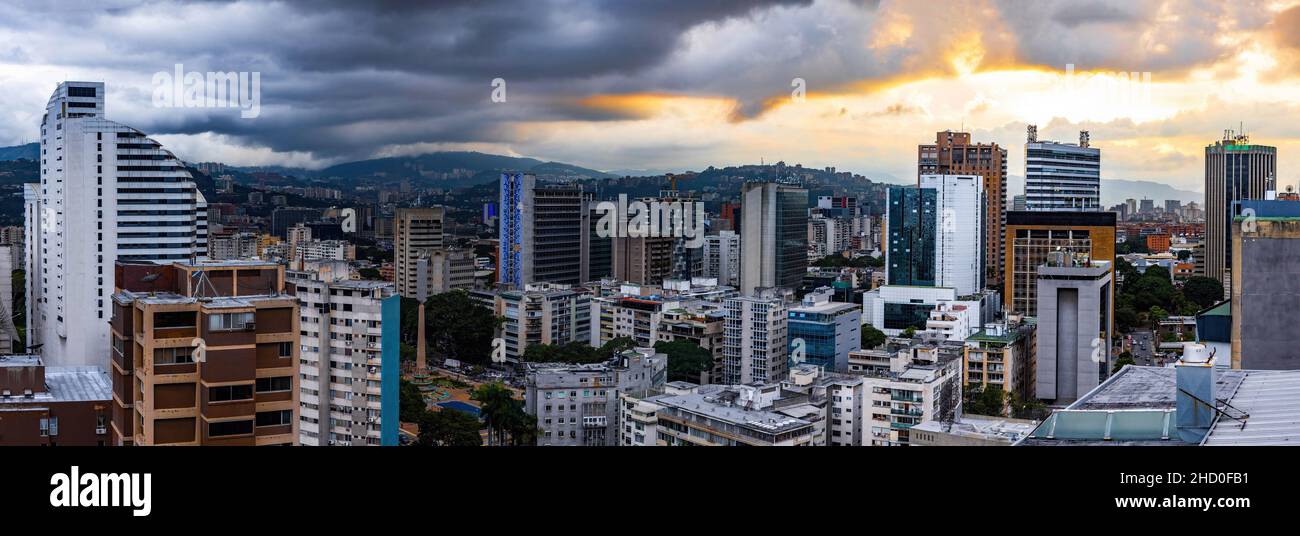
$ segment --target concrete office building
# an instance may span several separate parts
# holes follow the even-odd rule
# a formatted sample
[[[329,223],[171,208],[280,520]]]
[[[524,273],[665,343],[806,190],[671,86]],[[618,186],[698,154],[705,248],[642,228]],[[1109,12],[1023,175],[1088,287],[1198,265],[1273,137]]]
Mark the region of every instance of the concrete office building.
[[[536,416],[539,430],[538,446],[616,446],[619,442],[619,394],[627,392],[642,392],[662,388],[667,377],[667,355],[654,353],[653,348],[637,348],[623,352],[604,363],[582,364],[548,363],[526,363],[525,368],[525,412]]]
[[[112,295],[111,343],[103,351],[110,355],[113,392],[113,434],[117,445],[297,445],[299,436],[299,306],[294,296],[284,294],[284,267],[262,261],[210,261],[206,262],[180,262],[168,265],[118,263],[114,274],[120,289]]]
[[[789,353],[797,362],[815,365],[831,371],[844,372],[848,367],[848,353],[861,348],[861,308],[856,304],[831,301],[831,288],[823,287],[805,295],[799,306],[789,308],[788,316]]]
[[[722,383],[734,385],[742,384],[778,382],[785,379],[789,368],[788,355],[788,310],[784,297],[772,289],[761,289],[755,295],[734,297],[726,300],[725,307],[727,316],[724,326],[724,362]]]
[[[798,289],[808,263],[807,249],[808,191],[799,187],[771,182],[747,182],[741,189],[742,211],[740,226],[741,245],[740,288],[742,294],[751,295],[759,288]]]
[[[534,174],[502,173],[500,181],[500,200],[501,214],[499,225],[498,284],[522,288],[527,284],[544,282],[577,285],[590,280],[589,260],[593,221],[590,195],[584,193],[581,187],[574,184],[538,186]]]
[[[138,130],[106,119],[104,84],[99,82],[61,82],[53,93],[41,121],[40,183],[24,190],[29,294],[27,304],[28,346],[38,346],[44,363],[50,366],[96,366],[107,369],[108,362],[102,349],[108,347],[114,262],[121,261],[161,263],[195,259],[207,246],[199,244],[197,207],[199,198],[192,176],[172,153]]]
[[[1109,373],[1111,362],[1112,269],[1110,263],[1079,264],[1072,257],[1062,254],[1048,264],[1039,267],[1038,304],[1036,343],[1037,348],[1035,394],[1040,399],[1056,404],[1071,403],[1097,386]]]
[[[917,331],[925,330],[931,313],[940,302],[958,302],[958,295],[954,289],[945,287],[925,287],[894,285],[884,285],[864,294],[862,321],[863,325],[870,325],[890,336],[898,336],[910,327]]]
[[[295,271],[285,275],[300,304],[299,417],[299,440],[301,445],[324,446],[397,446],[398,440],[400,359],[399,354],[400,300],[392,283],[346,279],[346,273]],[[273,383],[278,380],[258,380],[263,383]]]
[[[1236,202],[1243,200],[1265,200],[1269,191],[1276,191],[1277,151],[1275,147],[1250,143],[1249,137],[1226,131],[1223,139],[1205,148],[1205,276],[1218,280],[1228,287],[1232,278],[1227,272],[1232,262],[1233,219],[1240,214],[1235,212]]]
[[[659,331],[664,314],[681,306],[680,300],[657,295],[642,296],[621,294],[596,298],[592,299],[591,314],[590,344],[594,347],[599,347],[617,338],[631,338],[636,345],[649,347],[659,340]]]
[[[1012,211],[1007,213],[1006,235],[1007,257],[1004,266],[1003,305],[1008,312],[1032,316],[1037,314],[1038,267],[1047,262],[1050,254],[1061,251],[1090,261],[1113,262],[1115,258],[1116,230],[1116,215],[1112,212],[1054,212]]]
[[[323,210],[318,208],[302,207],[279,207],[272,211],[271,222],[271,234],[286,239],[290,229],[298,225],[303,225],[320,220],[323,214]]]
[[[613,277],[619,280],[642,285],[660,285],[662,281],[673,277],[674,244],[676,239],[672,237],[616,237],[611,239],[613,251]]]
[[[1237,214],[1253,214],[1254,219],[1249,221],[1245,215],[1235,217],[1232,224],[1231,307],[1231,364],[1233,369],[1278,370],[1300,370],[1300,333],[1296,328],[1296,309],[1300,302],[1300,287],[1296,283],[1297,265],[1300,260],[1300,202],[1284,200],[1247,200],[1238,202]]]
[[[397,292],[402,296],[424,300],[430,294],[431,277],[422,281],[418,275],[420,260],[428,256],[429,250],[444,247],[444,230],[445,210],[442,206],[429,208],[398,208],[395,218],[394,259]]]
[[[1005,249],[1003,243],[1007,197],[1007,151],[996,144],[971,143],[970,133],[962,132],[944,131],[936,133],[936,144],[918,146],[918,177],[929,175],[976,175],[982,177],[985,223],[985,259],[983,264],[986,269],[984,286],[999,286]]]
[[[740,283],[740,266],[741,238],[732,231],[721,231],[716,235],[710,235],[705,237],[703,257],[703,277],[716,279],[720,285],[739,287]]]
[[[1100,211],[1100,149],[1090,147],[1088,131],[1081,131],[1079,143],[1073,144],[1037,140],[1037,128],[1031,124],[1025,150],[1025,192],[1027,209],[1031,211]]]
[[[501,291],[497,296],[497,313],[505,319],[501,329],[501,336],[505,343],[505,358],[511,362],[520,362],[528,346],[537,344],[550,345],[563,345],[575,342],[588,343],[591,337],[592,317],[592,301],[590,292],[581,288],[571,288],[566,285],[535,284],[528,285],[522,290]]]

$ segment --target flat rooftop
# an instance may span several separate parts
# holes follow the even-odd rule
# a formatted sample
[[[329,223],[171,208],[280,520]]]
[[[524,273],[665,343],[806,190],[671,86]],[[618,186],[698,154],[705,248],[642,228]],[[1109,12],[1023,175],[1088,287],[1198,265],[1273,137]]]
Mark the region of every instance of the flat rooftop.
[[[17,393],[5,398],[0,398],[0,406],[7,404],[21,404],[26,405],[46,403],[86,401],[109,401],[112,396],[111,380],[106,370],[96,367],[79,366],[75,367],[44,367],[44,378],[47,391],[34,394],[29,398]]]
[[[964,437],[984,439],[999,439],[1012,443],[1030,434],[1039,425],[1038,421],[1024,420],[972,415],[962,415],[959,420],[953,421],[947,431],[943,422],[931,420],[917,425],[911,429],[939,433],[944,433]]]
[[[721,388],[713,389],[704,389],[711,386],[701,386],[700,392],[681,395],[660,395],[647,399],[653,403],[705,416],[722,422],[773,434],[777,434],[795,430],[804,427],[811,427],[811,422],[773,411],[744,408],[738,399],[730,405],[726,402],[724,393],[736,393]]]
[[[43,363],[38,355],[0,355],[0,367],[22,367],[37,366]]]

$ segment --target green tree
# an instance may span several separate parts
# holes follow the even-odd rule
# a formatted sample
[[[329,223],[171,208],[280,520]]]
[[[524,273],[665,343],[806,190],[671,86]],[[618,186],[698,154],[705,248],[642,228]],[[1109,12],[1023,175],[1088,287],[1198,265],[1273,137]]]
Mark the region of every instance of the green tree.
[[[1156,322],[1169,318],[1169,313],[1165,309],[1157,305],[1151,308],[1148,314],[1152,322]]]
[[[443,409],[438,411],[426,411],[419,421],[419,433],[415,444],[421,446],[440,446],[465,447],[482,446],[482,440],[480,432],[482,425],[478,418],[468,413],[453,409]]]
[[[1127,357],[1124,357],[1123,355],[1115,360],[1112,370],[1112,374],[1118,371],[1126,365],[1135,365],[1136,363],[1131,354]]]
[[[711,370],[715,364],[711,353],[692,342],[684,340],[676,341],[662,341],[655,344],[654,348],[657,352],[666,354],[668,361],[667,365],[668,381],[683,381],[699,383],[701,373]]]
[[[967,390],[964,394],[963,411],[967,413],[979,415],[1000,416],[1005,415],[1008,399],[1006,392],[996,385],[991,385],[987,387],[975,387]]]
[[[914,337],[917,329],[913,326],[908,326],[902,333],[903,338],[910,338]]]
[[[621,337],[607,342],[599,348],[594,348],[585,342],[575,341],[560,345],[531,344],[526,347],[522,357],[522,361],[535,363],[558,362],[580,364],[605,362],[613,356],[626,350],[635,347],[635,343],[631,338]]]
[[[1191,250],[1180,250],[1177,254],[1177,258],[1181,261],[1187,261],[1191,256]]]
[[[371,280],[381,280],[381,274],[379,270],[374,268],[361,268],[358,272],[362,279]]]
[[[459,289],[430,296],[425,306],[426,337],[433,350],[443,359],[456,359],[464,363],[485,364],[490,362],[492,347],[495,331],[504,319],[495,316],[492,311],[473,302],[466,291]]]
[[[1222,283],[1213,278],[1201,276],[1192,276],[1185,281],[1182,288],[1182,293],[1189,301],[1194,303],[1201,309],[1207,308],[1223,300],[1224,290]]]
[[[503,445],[522,446],[535,444],[537,435],[537,424],[535,416],[525,413],[523,402],[515,398],[512,391],[500,383],[482,384],[472,392],[471,399],[479,402],[481,415],[488,429],[489,445]]]
[[[861,325],[860,337],[861,347],[864,349],[872,349],[878,347],[886,342],[886,336],[884,333],[870,325]]]
[[[402,378],[399,384],[399,419],[403,422],[418,423],[425,412],[427,412],[427,403],[416,385]]]

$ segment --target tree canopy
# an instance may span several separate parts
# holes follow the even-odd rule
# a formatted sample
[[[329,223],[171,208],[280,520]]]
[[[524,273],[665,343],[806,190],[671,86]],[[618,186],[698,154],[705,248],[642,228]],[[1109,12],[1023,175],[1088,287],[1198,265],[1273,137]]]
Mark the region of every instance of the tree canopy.
[[[657,352],[666,354],[668,359],[667,367],[668,381],[683,381],[699,383],[701,373],[711,370],[714,364],[713,355],[693,342],[682,340],[676,341],[663,341],[656,343],[654,347]]]
[[[861,326],[860,339],[862,349],[872,349],[878,347],[886,342],[886,335],[882,332],[873,326],[865,324]]]
[[[482,424],[478,418],[469,413],[453,409],[442,409],[437,411],[425,411],[419,421],[419,433],[415,445],[420,446],[444,446],[461,447],[482,446],[482,438],[480,432]]]

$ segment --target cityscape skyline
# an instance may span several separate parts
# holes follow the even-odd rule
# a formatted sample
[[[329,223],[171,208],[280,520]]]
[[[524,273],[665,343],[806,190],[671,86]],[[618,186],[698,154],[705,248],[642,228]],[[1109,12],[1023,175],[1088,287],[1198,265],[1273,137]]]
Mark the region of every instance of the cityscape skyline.
[[[1300,4],[1287,0],[1195,5],[1191,2],[1039,2],[1029,9],[1010,2],[961,2],[938,14],[907,2],[809,2],[725,3],[708,7],[681,6],[669,14],[641,13],[642,7],[593,2],[562,11],[574,24],[560,23],[561,6],[539,2],[520,12],[494,2],[428,8],[385,5],[386,12],[348,5],[131,2],[103,12],[22,4],[0,26],[0,79],[7,91],[0,98],[0,144],[16,144],[37,138],[32,110],[61,80],[104,80],[118,120],[149,132],[188,161],[314,167],[363,158],[463,149],[570,162],[604,170],[687,169],[776,160],[848,169],[885,182],[908,182],[913,177],[912,146],[936,130],[968,130],[974,139],[1008,148],[1010,193],[1022,193],[1024,125],[1038,124],[1042,139],[1070,140],[1083,129],[1107,155],[1102,179],[1150,180],[1188,191],[1202,191],[1199,168],[1203,148],[1227,129],[1241,129],[1279,149],[1279,188],[1299,181],[1300,130],[1284,119],[1297,110]],[[264,99],[259,117],[245,119],[235,110],[154,107],[154,75],[179,65],[192,72],[260,72]],[[345,20],[362,28],[392,30],[431,23],[430,35],[356,39],[322,48],[287,43],[338,28]],[[241,27],[239,34],[121,31],[157,20],[163,11],[178,24],[200,19],[212,27]],[[48,46],[52,27],[79,13],[89,18],[83,47]],[[507,23],[549,45],[540,48],[519,37],[488,39],[490,29]],[[1115,92],[1095,73],[1136,73]],[[283,17],[299,17],[302,24],[258,33]],[[506,82],[505,102],[491,101],[496,77]],[[960,36],[944,34],[947,20],[963,20]],[[166,48],[167,56],[122,53]],[[606,149],[595,155],[584,149],[597,140]],[[803,99],[795,99],[794,79],[802,80]],[[396,96],[381,103],[368,98],[376,93]],[[413,52],[398,59],[390,53],[403,47]],[[111,38],[114,48],[88,45]]]

